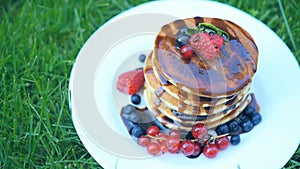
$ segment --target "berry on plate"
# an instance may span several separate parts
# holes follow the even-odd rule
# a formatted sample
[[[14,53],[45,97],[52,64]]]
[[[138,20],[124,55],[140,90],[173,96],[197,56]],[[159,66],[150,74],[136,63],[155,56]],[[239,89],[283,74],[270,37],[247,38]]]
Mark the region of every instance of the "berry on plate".
[[[168,138],[167,139],[167,143],[169,148],[169,152],[173,154],[178,153],[180,150],[180,144],[181,146],[180,141],[180,137],[173,135],[170,134]]]
[[[147,129],[146,133],[149,135],[154,136],[158,135],[160,133],[160,129],[156,126],[152,125],[154,126],[151,126]]]
[[[260,113],[256,112],[257,113],[253,114],[254,115],[250,118],[252,123],[254,124],[252,125],[257,125],[258,124],[262,121],[262,117]]]
[[[232,119],[234,120],[229,121],[227,124],[230,132],[235,132],[239,130],[239,124],[236,120]]]
[[[131,102],[136,105],[140,103],[141,101],[141,96],[137,94],[133,94],[131,97]]]
[[[245,116],[249,117],[254,116],[252,115],[256,113],[254,108],[250,106],[247,106],[242,112]]]
[[[220,52],[220,50],[223,44],[224,44],[224,40],[220,35],[216,34],[211,35],[208,33],[201,32],[201,33],[194,34],[190,39],[190,44],[195,53],[200,57],[204,58],[206,60],[213,60]]]
[[[148,147],[147,146],[151,141],[152,140],[148,137],[144,135],[141,135],[138,139],[138,144],[144,147]]]
[[[252,130],[254,126],[250,119],[249,118],[245,118],[245,120],[244,118],[241,124],[241,127],[244,133],[246,133]]]
[[[240,143],[241,139],[240,140],[240,135],[232,135],[230,139],[231,144],[234,145],[238,145]]]
[[[161,153],[161,149],[158,143],[156,142],[150,142],[147,146],[147,150],[149,154],[158,156],[161,155],[162,151]]]
[[[194,154],[195,146],[195,144],[190,140],[185,140],[183,141],[182,141],[180,145],[180,149],[183,153],[185,156],[189,156]]]
[[[222,136],[224,137],[219,137],[215,139],[215,143],[217,146],[219,150],[223,150],[227,148],[229,145],[229,140],[227,136]]]
[[[144,129],[143,129],[138,125],[137,125],[133,127],[131,131],[131,135],[136,138],[138,138],[142,136],[142,135],[146,135],[144,134],[146,133]]]
[[[227,124],[222,124],[218,126],[217,125],[216,131],[218,135],[226,134],[229,133],[230,129],[229,131],[229,128]]]
[[[201,147],[199,143],[193,143],[194,145],[194,153],[191,155],[186,157],[191,158],[195,158],[199,157],[202,152],[202,145]]]
[[[192,128],[191,132],[194,137],[195,138],[200,139],[206,136],[207,132],[207,129],[205,125],[201,123],[196,123],[198,124],[195,124]]]
[[[218,149],[217,145],[210,143],[204,147],[203,150],[203,154],[208,158],[212,158],[216,157],[218,153]]]
[[[138,70],[134,70],[126,72],[122,74],[118,77],[117,84],[117,89],[121,92],[131,95],[138,92],[143,86],[144,84],[144,77],[143,70],[141,69],[136,69]]]
[[[147,56],[144,54],[140,54],[139,57],[139,61],[143,63],[144,63]]]

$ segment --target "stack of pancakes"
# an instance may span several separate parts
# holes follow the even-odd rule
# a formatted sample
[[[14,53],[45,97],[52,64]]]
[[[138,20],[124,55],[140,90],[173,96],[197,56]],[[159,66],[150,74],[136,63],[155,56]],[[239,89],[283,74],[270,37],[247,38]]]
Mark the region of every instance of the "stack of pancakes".
[[[147,107],[150,111],[162,124],[171,129],[190,131],[192,126],[197,123],[204,123],[207,128],[213,128],[221,124],[225,123],[238,116],[249,103],[251,99],[251,95],[249,93],[253,76],[256,72],[258,51],[252,37],[243,29],[230,21],[213,18],[204,18],[197,17],[193,18],[189,18],[172,22],[162,27],[156,38],[154,49],[145,60],[144,72],[145,78],[145,85],[144,96]],[[210,23],[221,29],[229,34],[229,41],[225,42],[217,58],[211,61],[205,60],[198,56],[194,56],[189,60],[184,60],[180,52],[180,48],[176,42],[178,32],[184,25],[192,28],[203,22]]]

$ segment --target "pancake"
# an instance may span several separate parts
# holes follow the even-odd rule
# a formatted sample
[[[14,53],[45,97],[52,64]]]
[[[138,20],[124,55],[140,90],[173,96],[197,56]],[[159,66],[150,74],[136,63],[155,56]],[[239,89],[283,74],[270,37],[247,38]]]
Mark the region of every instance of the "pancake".
[[[232,101],[227,103],[228,104],[223,104],[215,106],[205,107],[193,106],[182,103],[180,100],[173,99],[171,103],[170,100],[164,100],[164,97],[159,97],[154,93],[152,93],[153,97],[157,100],[157,99],[165,105],[172,110],[179,112],[183,113],[181,114],[192,115],[211,115],[215,114],[224,113],[229,109],[232,107],[234,107],[247,97],[247,95],[249,90],[245,90],[247,91],[241,93],[237,96],[235,100]],[[166,99],[170,99],[170,96],[169,98]]]
[[[193,125],[197,123],[203,123],[208,129],[212,129],[233,119],[238,116],[251,101],[253,95],[249,94],[253,77],[257,68],[258,54],[258,50],[252,37],[243,29],[230,21],[213,18],[204,18],[196,17],[175,21],[163,26],[157,36],[154,45],[154,49],[147,57],[145,61],[144,70],[145,83],[144,88],[144,99],[148,109],[158,121],[168,128],[185,131],[190,131]],[[191,58],[184,60],[177,42],[176,41],[179,30],[184,26],[191,28],[195,28],[202,22],[209,23],[228,34],[228,40],[222,40],[222,47],[217,48],[221,50],[213,60],[205,60],[194,51]]]
[[[242,91],[235,95],[234,95],[233,99],[229,100],[225,98],[221,99],[215,99],[214,101],[210,101],[209,103],[208,99],[205,99],[206,102],[196,102],[189,100],[185,98],[184,99],[180,97],[179,99],[178,99],[172,96],[177,94],[179,93],[175,93],[172,95],[165,91],[163,86],[159,83],[153,74],[151,67],[150,69],[151,63],[151,56],[148,56],[148,58],[145,62],[148,68],[147,67],[147,71],[145,74],[145,79],[147,86],[149,90],[160,98],[160,100],[170,108],[179,112],[191,115],[203,115],[214,114],[218,113],[223,112],[230,107],[232,107],[239,102],[244,98],[248,92],[250,88],[250,85],[246,86]],[[180,92],[179,90],[175,91],[176,92]],[[223,101],[226,100],[226,102]]]
[[[170,118],[161,112],[151,99],[151,95],[149,94],[148,90],[144,90],[144,95],[147,105],[148,108],[155,118],[165,126],[170,129],[188,131],[190,131],[193,125],[200,122],[204,124],[209,129],[215,128],[217,126],[221,124],[223,124],[231,120],[239,115],[242,111],[249,103],[251,98],[249,97],[243,101],[240,105],[234,109],[229,113],[223,117],[215,121],[207,121],[203,120],[197,121],[191,121],[191,123],[183,123]]]
[[[244,88],[250,83],[253,76],[256,71],[257,65],[258,50],[252,37],[243,29],[237,25],[229,21],[212,18],[203,18],[197,17],[182,20],[178,20],[164,26],[163,26],[156,39],[152,59],[152,63],[158,71],[162,75],[161,79],[165,79],[169,83],[186,92],[205,97],[214,98],[225,98],[234,94]],[[188,63],[182,61],[179,49],[176,45],[176,37],[177,33],[182,26],[196,27],[200,22],[211,23],[229,34],[229,41],[224,44],[220,51],[220,53],[215,60],[211,61],[202,60],[201,57],[192,57]]]
[[[153,93],[150,92],[152,91],[145,91],[148,93],[146,93],[148,101],[154,103],[155,107],[163,114],[167,116],[167,117],[171,119],[179,122],[185,124],[193,124],[196,122],[207,123],[212,122],[218,120],[222,118],[231,112],[231,111],[239,106],[240,106],[241,102],[242,102],[248,98],[248,95],[247,95],[239,102],[230,106],[229,106],[221,112],[213,114],[201,115],[192,115],[183,113],[173,109],[167,105],[159,98]]]
[[[158,95],[162,94],[163,96],[161,97],[165,97],[165,95],[167,95],[166,97],[173,97],[184,102],[186,104],[188,104],[196,106],[208,107],[214,105],[220,105],[225,103],[235,98],[236,96],[237,95],[228,96],[230,97],[220,98],[214,98],[202,97],[198,95],[196,95],[192,93],[188,93],[178,88],[170,83],[166,83],[161,81],[161,79],[156,77],[160,76],[159,73],[152,64],[152,54],[151,52],[147,58],[146,57],[145,63],[144,72],[146,83],[148,83],[152,91],[155,91]]]

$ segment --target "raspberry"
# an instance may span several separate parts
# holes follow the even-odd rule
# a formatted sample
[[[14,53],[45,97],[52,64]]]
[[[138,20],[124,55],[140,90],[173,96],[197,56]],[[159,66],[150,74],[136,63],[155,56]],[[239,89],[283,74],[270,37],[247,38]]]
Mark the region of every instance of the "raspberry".
[[[144,84],[144,77],[143,70],[141,69],[136,69],[138,70],[134,70],[123,73],[118,77],[117,84],[117,89],[121,92],[131,95],[138,92],[143,86]]]
[[[220,50],[222,47],[224,43],[224,38],[217,34],[213,34],[213,36],[211,38],[211,42],[214,46],[216,48]]]
[[[190,38],[190,44],[194,51],[197,55],[202,57],[207,60],[213,60],[219,53],[221,48],[224,43],[224,40],[220,35],[216,34],[211,35],[207,33],[202,32],[194,35]]]

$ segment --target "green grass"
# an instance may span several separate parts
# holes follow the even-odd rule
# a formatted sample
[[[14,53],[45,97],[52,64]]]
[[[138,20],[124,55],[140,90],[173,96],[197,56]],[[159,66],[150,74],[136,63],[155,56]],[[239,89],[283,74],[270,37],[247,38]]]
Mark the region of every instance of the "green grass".
[[[0,85],[0,168],[99,168],[99,166],[86,150],[78,138],[71,119],[71,113],[68,108],[67,94],[68,84],[71,69],[77,54],[84,43],[95,30],[110,18],[131,7],[147,1],[148,0],[86,0],[74,1],[62,0],[58,1],[8,0],[0,0],[0,74],[1,78]],[[231,0],[223,1],[247,12],[259,19],[272,28],[288,45],[298,61],[300,61],[300,14],[300,6],[297,0],[268,1],[254,0],[245,0],[241,1]],[[286,164],[285,169],[300,168],[300,150],[299,148],[290,161]]]

